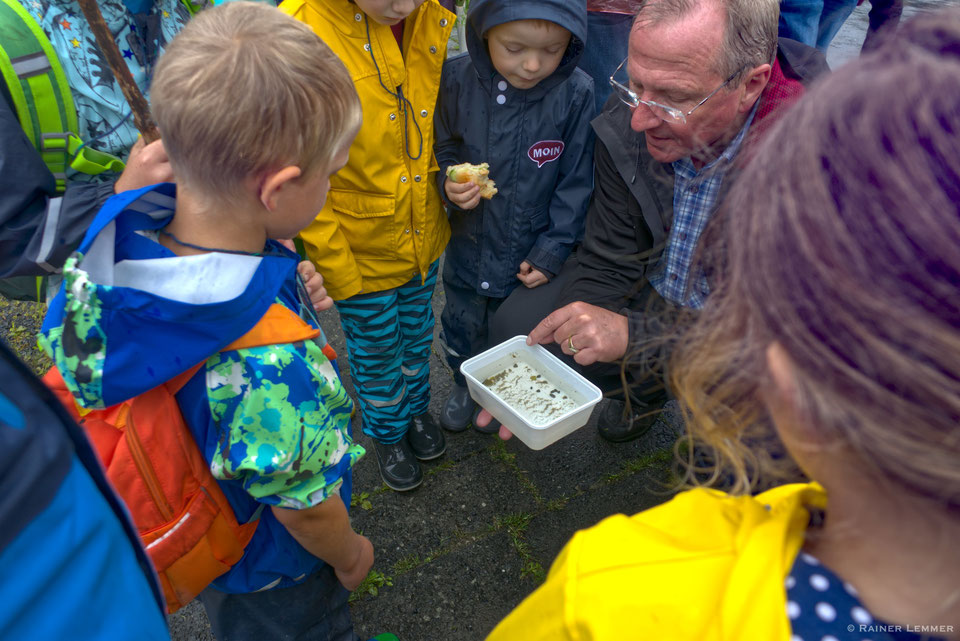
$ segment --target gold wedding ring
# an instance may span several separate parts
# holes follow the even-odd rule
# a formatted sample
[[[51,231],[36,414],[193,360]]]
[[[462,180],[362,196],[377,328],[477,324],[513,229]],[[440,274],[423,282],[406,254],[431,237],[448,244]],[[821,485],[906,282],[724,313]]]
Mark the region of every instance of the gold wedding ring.
[[[568,337],[568,346],[572,354],[577,354],[579,351],[579,349],[575,347],[572,341],[572,335]]]

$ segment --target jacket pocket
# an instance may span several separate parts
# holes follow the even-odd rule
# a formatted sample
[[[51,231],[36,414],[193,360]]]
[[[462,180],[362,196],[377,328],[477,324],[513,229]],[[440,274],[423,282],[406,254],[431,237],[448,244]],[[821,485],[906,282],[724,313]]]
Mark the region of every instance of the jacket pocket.
[[[542,204],[535,207],[528,209],[523,212],[522,218],[528,220],[530,233],[539,233],[547,229],[549,225],[549,204]]]
[[[330,189],[328,197],[331,207],[337,217],[340,227],[355,256],[379,259],[394,259],[398,256],[397,245],[398,224],[395,218],[396,197],[348,190]]]

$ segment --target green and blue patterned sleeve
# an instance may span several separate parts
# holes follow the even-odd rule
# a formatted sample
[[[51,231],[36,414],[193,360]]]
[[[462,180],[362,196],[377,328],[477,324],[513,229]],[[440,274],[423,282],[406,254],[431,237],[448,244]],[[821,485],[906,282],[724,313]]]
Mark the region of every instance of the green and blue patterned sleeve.
[[[365,452],[350,438],[350,417],[353,405],[331,364],[313,340],[303,342],[242,349],[218,353],[207,361],[207,387],[211,414],[218,429],[218,443],[210,468],[217,479],[239,480],[250,495],[261,502],[286,508],[303,509],[319,504],[339,490],[343,477]]]

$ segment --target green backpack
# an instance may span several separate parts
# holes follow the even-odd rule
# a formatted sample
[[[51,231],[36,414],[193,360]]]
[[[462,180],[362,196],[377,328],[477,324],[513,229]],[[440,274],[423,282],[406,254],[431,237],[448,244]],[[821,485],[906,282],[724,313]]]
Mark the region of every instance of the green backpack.
[[[79,134],[78,118],[71,91],[61,64],[48,38],[32,16],[15,0],[0,0],[0,71],[23,130],[56,180],[57,193],[62,194],[66,187],[67,170],[71,169],[84,174],[95,175],[108,171],[122,172],[125,163],[115,156],[87,147]],[[0,294],[12,299],[44,301],[44,278],[14,277],[0,281]],[[207,3],[182,0],[183,4],[192,16]]]
[[[123,170],[125,164],[114,156],[85,146],[79,134],[77,114],[66,76],[49,40],[34,19],[16,0],[0,0],[0,70],[11,97],[21,125],[28,138],[40,154],[56,180],[59,194],[65,190],[67,169],[71,168],[84,174],[95,175],[109,170],[118,172]]]

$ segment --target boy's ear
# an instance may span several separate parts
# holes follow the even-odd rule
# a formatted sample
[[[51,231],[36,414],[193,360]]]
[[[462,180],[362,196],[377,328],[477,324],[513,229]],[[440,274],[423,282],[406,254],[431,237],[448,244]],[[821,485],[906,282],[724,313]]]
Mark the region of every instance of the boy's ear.
[[[259,185],[259,199],[263,205],[268,211],[273,212],[278,206],[280,198],[284,188],[293,180],[301,176],[302,172],[300,168],[296,166],[287,166],[275,171],[266,173],[262,178]]]

